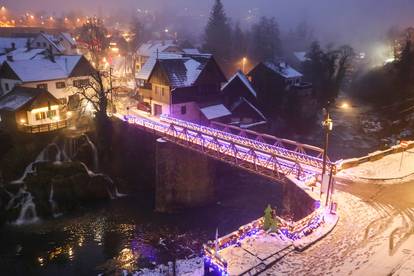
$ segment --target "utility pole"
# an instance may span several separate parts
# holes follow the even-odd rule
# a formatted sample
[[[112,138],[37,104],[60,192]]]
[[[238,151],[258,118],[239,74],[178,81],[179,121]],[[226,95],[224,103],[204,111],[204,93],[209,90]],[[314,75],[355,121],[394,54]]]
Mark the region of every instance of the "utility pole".
[[[110,67],[109,72],[110,89],[111,97],[111,114],[115,113],[114,112],[114,109],[113,94],[112,77],[112,67]]]
[[[322,192],[322,188],[324,181],[325,176],[327,169],[326,170],[327,162],[327,156],[329,144],[329,135],[333,128],[333,122],[331,118],[328,109],[328,105],[327,107],[323,109],[324,116],[324,120],[322,123],[323,128],[325,133],[324,150],[323,155],[323,162],[321,188],[321,194]],[[329,180],[326,198],[326,206],[328,203],[328,197],[330,189],[331,184],[332,172],[333,174],[332,167],[331,168]]]

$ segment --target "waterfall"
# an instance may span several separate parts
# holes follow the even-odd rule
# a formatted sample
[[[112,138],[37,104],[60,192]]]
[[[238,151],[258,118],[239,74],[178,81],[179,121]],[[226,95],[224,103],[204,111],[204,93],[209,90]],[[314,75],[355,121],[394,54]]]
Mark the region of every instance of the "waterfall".
[[[81,135],[84,136],[86,140],[87,144],[88,143],[92,150],[93,158],[93,169],[95,172],[98,171],[99,164],[97,163],[99,162],[98,157],[98,153],[97,149],[95,145],[86,134]]]
[[[62,215],[62,213],[58,213],[58,208],[57,204],[54,200],[53,198],[54,192],[53,188],[53,184],[52,182],[49,198],[49,202],[51,206],[52,212],[53,217],[56,218]]]
[[[20,213],[17,219],[14,223],[16,225],[20,225],[33,223],[38,221],[39,219],[37,216],[36,207],[34,202],[33,201],[33,197],[30,192],[26,191],[23,191],[23,196],[24,196],[21,208]]]

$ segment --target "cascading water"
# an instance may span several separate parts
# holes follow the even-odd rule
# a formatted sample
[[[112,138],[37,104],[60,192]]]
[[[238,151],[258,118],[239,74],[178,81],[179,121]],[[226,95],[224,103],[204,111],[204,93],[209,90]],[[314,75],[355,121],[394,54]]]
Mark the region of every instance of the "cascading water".
[[[56,218],[62,215],[62,213],[59,213],[58,210],[58,206],[54,199],[53,200],[54,193],[53,186],[53,182],[51,185],[51,189],[49,197],[49,204],[50,202],[53,217]]]
[[[81,135],[84,137],[85,137],[86,141],[89,145],[92,151],[93,159],[93,169],[95,172],[98,171],[99,165],[98,153],[97,149],[95,145],[86,134]]]
[[[23,200],[21,203],[21,207],[19,215],[17,219],[13,224],[20,225],[33,223],[38,221],[39,219],[37,215],[35,203],[33,201],[33,197],[30,192],[29,192],[25,190],[22,192],[23,196]]]

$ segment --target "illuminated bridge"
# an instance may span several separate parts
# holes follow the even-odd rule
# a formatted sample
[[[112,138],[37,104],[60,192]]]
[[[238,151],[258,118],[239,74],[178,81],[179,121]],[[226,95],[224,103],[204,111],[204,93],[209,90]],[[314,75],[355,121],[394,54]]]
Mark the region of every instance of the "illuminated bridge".
[[[323,150],[319,148],[276,137],[247,130],[244,130],[218,123],[213,123],[214,127],[208,127],[163,115],[157,121],[138,116],[128,115],[123,116],[119,115],[121,119],[142,129],[160,136],[171,142],[235,166],[278,181],[283,180],[287,177],[294,177],[301,180],[304,180],[322,173],[323,163]],[[327,163],[327,171],[331,170],[335,170],[335,165],[328,160]]]

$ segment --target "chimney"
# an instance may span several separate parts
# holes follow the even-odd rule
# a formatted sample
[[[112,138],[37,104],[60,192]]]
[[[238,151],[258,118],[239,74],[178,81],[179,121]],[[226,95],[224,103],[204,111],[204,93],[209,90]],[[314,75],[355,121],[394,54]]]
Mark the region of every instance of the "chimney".
[[[30,38],[28,38],[26,42],[26,47],[27,51],[30,51],[32,49],[31,44]]]
[[[55,62],[55,58],[53,52],[52,47],[50,44],[49,47],[48,51],[49,57],[52,62]]]
[[[17,49],[16,48],[15,42],[12,42],[11,45],[11,49],[13,50]]]

